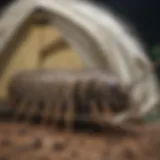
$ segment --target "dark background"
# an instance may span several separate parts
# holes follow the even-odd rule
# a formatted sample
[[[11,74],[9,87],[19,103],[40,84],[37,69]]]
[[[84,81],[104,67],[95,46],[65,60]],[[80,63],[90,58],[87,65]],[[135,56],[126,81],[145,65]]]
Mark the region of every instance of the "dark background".
[[[141,39],[145,41],[146,45],[146,48],[147,46],[150,50],[152,46],[158,43],[160,43],[160,2],[157,0],[91,0],[97,3],[109,6],[115,10],[118,13],[122,15],[134,26],[138,33]]]
[[[123,16],[126,19],[134,26],[137,31],[140,38],[145,43],[148,50],[149,54],[151,54],[150,52],[152,48],[155,44],[160,43],[160,4],[159,0],[91,0],[94,2],[101,5],[106,6],[104,5],[111,7],[109,8],[113,8],[118,14]],[[0,5],[1,9],[6,6],[9,2],[14,1],[12,0],[0,0]]]

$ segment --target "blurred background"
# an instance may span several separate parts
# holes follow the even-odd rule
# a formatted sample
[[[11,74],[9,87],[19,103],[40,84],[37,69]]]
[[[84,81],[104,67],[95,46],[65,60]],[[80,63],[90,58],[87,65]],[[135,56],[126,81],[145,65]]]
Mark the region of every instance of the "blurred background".
[[[159,20],[160,12],[160,2],[157,0],[90,0],[98,4],[99,5],[106,6],[111,8],[121,16],[123,17],[130,23],[134,26],[138,33],[140,37],[146,46],[150,54],[156,44],[157,46],[160,42],[160,18]],[[0,2],[0,6],[1,10],[5,7],[11,2],[15,0],[1,0]]]

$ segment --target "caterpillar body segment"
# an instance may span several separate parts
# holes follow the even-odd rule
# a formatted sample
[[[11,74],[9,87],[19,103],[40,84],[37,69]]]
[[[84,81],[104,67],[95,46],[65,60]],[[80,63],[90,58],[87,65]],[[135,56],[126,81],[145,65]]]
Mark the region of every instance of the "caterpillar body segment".
[[[12,101],[13,107],[15,107],[17,112],[16,117],[20,116],[18,111],[23,109],[23,114],[28,116],[28,121],[32,116],[33,118],[36,114],[40,114],[44,123],[48,119],[52,119],[53,122],[60,119],[64,119],[65,122],[76,120],[85,121],[95,121],[102,122],[104,121],[99,119],[106,119],[107,116],[114,116],[127,110],[130,106],[130,100],[129,95],[123,87],[119,84],[118,80],[114,76],[107,72],[102,70],[95,70],[88,69],[80,71],[68,70],[46,70],[24,71],[14,75],[10,83],[8,90],[8,97],[9,101]],[[22,102],[27,106],[21,109],[20,108]],[[20,113],[22,115],[22,111]]]

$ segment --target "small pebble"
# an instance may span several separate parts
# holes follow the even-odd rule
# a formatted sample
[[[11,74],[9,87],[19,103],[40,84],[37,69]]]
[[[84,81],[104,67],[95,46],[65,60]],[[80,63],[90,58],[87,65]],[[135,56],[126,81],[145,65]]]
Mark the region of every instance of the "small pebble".
[[[26,128],[20,128],[18,131],[19,136],[20,135],[22,135],[26,134],[27,131]]]
[[[40,138],[36,138],[34,141],[33,145],[35,149],[36,148],[37,149],[42,148],[42,144],[43,146],[42,141]]]
[[[62,142],[58,142],[53,144],[53,149],[56,151],[63,151],[65,148],[64,144]]]

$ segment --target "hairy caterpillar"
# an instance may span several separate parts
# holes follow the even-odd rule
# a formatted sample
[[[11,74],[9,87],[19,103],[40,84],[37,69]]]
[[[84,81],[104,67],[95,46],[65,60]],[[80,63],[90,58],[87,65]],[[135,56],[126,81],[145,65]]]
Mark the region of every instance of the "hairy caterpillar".
[[[130,104],[130,100],[129,95],[123,87],[119,83],[116,77],[105,71],[88,69],[88,70],[79,71],[69,70],[71,71],[63,70],[46,70],[24,71],[19,73],[15,75],[12,79],[8,89],[8,93],[9,101],[11,101],[17,109],[22,111],[18,113],[29,114],[29,112],[31,117],[40,110],[42,111],[42,115],[45,119],[50,117],[54,119],[58,118],[59,119],[71,114],[75,119],[79,119],[81,121],[99,121],[98,119],[103,117],[103,116],[107,117],[123,112],[129,108]]]

